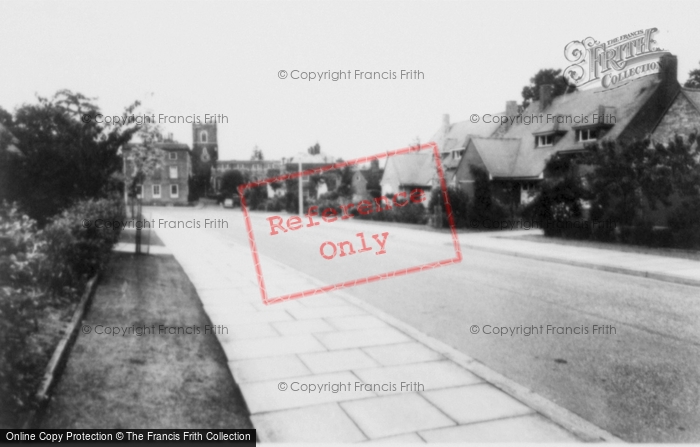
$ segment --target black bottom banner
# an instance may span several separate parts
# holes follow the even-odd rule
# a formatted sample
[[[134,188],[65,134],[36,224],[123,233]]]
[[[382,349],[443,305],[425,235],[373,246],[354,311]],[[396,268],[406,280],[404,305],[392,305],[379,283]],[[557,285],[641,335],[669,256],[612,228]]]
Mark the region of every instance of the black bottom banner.
[[[115,443],[194,442],[231,442],[236,444],[253,446],[256,441],[256,429],[28,429],[22,430],[0,429],[0,444],[19,443],[79,443],[86,442],[95,443],[108,442]]]

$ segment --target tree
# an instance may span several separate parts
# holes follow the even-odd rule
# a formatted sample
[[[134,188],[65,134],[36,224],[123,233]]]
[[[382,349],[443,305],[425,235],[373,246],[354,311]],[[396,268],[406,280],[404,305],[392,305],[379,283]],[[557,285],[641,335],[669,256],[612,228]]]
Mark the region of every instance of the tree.
[[[626,225],[632,225],[640,219],[644,220],[645,205],[654,210],[660,204],[667,206],[674,187],[671,153],[661,144],[651,145],[649,140],[638,140],[627,143],[605,141],[598,145],[592,145],[581,161],[595,170],[587,175],[593,197],[592,217],[597,220],[607,220]]]
[[[319,144],[318,141],[315,145],[311,146],[307,149],[307,152],[311,155],[317,155],[321,153],[321,149]]]
[[[539,193],[526,208],[524,214],[529,218],[539,223],[547,236],[557,236],[570,235],[566,231],[566,227],[563,223],[582,219],[584,214],[583,201],[590,197],[579,174],[578,163],[572,155],[553,154],[546,163],[544,171],[544,178],[539,186]],[[572,234],[578,237],[587,237],[590,235]]]
[[[223,196],[229,198],[235,194],[238,194],[238,187],[247,182],[243,173],[237,170],[229,170],[224,173],[221,180],[221,185],[220,189]]]
[[[11,113],[7,112],[4,108],[0,107],[0,126],[3,126],[7,128],[12,128],[13,126],[13,118]]]
[[[551,84],[553,87],[552,98],[566,93],[570,93],[576,90],[576,86],[570,83],[561,73],[562,69],[540,69],[530,80],[530,85],[524,86],[522,92],[523,101],[522,105],[524,109],[533,101],[539,100],[540,88],[542,85]]]
[[[700,68],[695,68],[697,69],[691,70],[688,73],[688,79],[683,86],[683,87],[694,88],[700,88]]]
[[[270,179],[279,177],[281,174],[281,170],[272,168],[267,170],[266,174],[266,178]],[[281,188],[284,186],[283,182],[279,181],[275,182],[270,182],[270,186],[275,193]]]
[[[351,166],[346,166],[340,170],[340,182],[336,190],[340,197],[352,197],[353,191],[352,180],[354,176],[354,172]]]
[[[7,195],[10,200],[17,201],[22,210],[41,224],[45,223],[47,218],[66,208],[79,199],[103,197],[119,191],[119,184],[115,180],[115,173],[121,172],[122,164],[118,151],[138,129],[135,123],[126,126],[108,125],[96,122],[95,117],[99,110],[93,99],[69,90],[60,90],[51,98],[38,97],[38,104],[24,105],[17,110],[9,130],[18,139],[22,154],[10,158],[8,173],[10,186]],[[135,103],[124,110],[124,117],[133,112],[139,103]]]
[[[607,141],[587,146],[587,151],[576,157],[556,154],[546,164],[544,179],[540,187],[541,192],[528,208],[534,218],[543,223],[552,222],[568,222],[582,218],[582,202],[590,200],[590,221],[605,222],[605,226],[591,228],[593,235],[579,232],[579,236],[592,236],[598,239],[612,240],[616,237],[613,233],[614,228],[633,229],[634,233],[631,239],[634,243],[652,243],[652,226],[647,212],[662,206],[667,207],[671,205],[674,194],[687,203],[700,203],[700,154],[694,145],[695,136],[691,136],[687,142],[678,137],[664,145],[651,143],[648,139],[625,142],[617,141]],[[549,224],[550,231],[545,228],[545,234],[554,234]],[[563,234],[558,228],[555,233]]]
[[[251,157],[252,162],[253,161],[260,161],[264,160],[264,156],[262,150],[256,145],[253,149]]]

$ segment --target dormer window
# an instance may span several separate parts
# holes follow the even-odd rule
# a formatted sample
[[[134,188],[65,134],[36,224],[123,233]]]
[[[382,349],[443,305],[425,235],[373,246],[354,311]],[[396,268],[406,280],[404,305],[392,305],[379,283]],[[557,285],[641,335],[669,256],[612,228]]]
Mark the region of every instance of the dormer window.
[[[553,145],[554,141],[554,137],[553,133],[548,135],[544,135],[538,136],[536,138],[536,143],[537,147],[548,147]]]
[[[208,132],[206,131],[201,131],[200,134],[200,142],[205,143],[209,142],[208,141]]]
[[[590,129],[581,129],[576,131],[576,138],[577,142],[591,142],[596,141],[598,137],[598,133],[597,129],[588,128]]]

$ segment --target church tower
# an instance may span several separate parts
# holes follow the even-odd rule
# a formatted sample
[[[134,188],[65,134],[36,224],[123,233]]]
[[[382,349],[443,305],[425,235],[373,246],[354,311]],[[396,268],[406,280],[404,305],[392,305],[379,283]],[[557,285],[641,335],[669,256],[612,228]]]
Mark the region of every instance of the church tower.
[[[216,166],[216,162],[218,159],[218,139],[216,122],[212,121],[201,123],[193,123],[192,128],[193,141],[192,148],[192,172],[194,179],[195,187],[199,195],[207,195],[210,191],[210,183],[212,168]]]

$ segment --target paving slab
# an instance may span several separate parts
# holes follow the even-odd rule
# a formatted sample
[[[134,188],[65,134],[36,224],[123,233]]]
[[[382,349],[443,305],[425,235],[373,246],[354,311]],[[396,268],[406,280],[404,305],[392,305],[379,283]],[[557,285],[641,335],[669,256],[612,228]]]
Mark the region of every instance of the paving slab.
[[[315,334],[316,337],[329,349],[337,350],[358,347],[375,346],[392,344],[411,341],[409,337],[394,328],[389,327],[385,328],[376,328]]]
[[[404,343],[362,348],[367,354],[383,365],[388,366],[424,362],[444,359],[442,355],[420,343],[415,342]]]
[[[432,428],[452,426],[457,424],[415,392],[409,393],[341,403],[342,407],[368,437],[373,438],[380,438],[394,435],[411,433]]]
[[[287,355],[285,356],[268,357],[236,361],[229,362],[232,373],[237,383],[244,383],[260,381],[267,381],[277,379],[287,379],[302,376],[312,375],[312,371],[296,355]]]
[[[454,387],[482,382],[479,377],[450,361],[443,361],[427,362],[356,370],[355,374],[367,383],[391,383],[395,385],[392,389],[379,391],[379,395],[402,393],[406,391],[420,391]]]
[[[312,372],[317,373],[321,373],[341,371],[347,371],[381,366],[376,361],[359,349],[344,350],[305,354],[299,355],[300,359],[307,365]]]
[[[356,376],[349,372],[323,374],[293,378],[287,381],[273,380],[238,384],[252,414],[303,407],[333,402],[344,402],[376,396],[373,392],[361,389],[355,390],[355,383],[360,381]],[[344,385],[348,386],[342,388],[338,387],[336,392],[332,392],[331,384]],[[319,392],[318,388],[328,385],[327,391]],[[282,390],[280,383],[284,383],[286,388]],[[315,385],[315,389],[310,388]]]
[[[501,443],[544,443],[548,442],[565,443],[576,443],[581,441],[566,430],[538,414],[497,420],[488,422],[463,425],[442,429],[418,432],[420,436],[430,443],[449,443],[453,442],[488,443],[494,442]]]
[[[272,323],[273,327],[282,335],[290,335],[305,334],[319,332],[327,332],[335,330],[328,322],[322,319],[310,319],[308,320],[300,320],[284,321]]]
[[[489,384],[476,384],[467,386],[429,391],[422,393],[425,398],[450,417],[461,424],[466,424],[533,413],[532,409],[497,389]]]
[[[414,444],[425,444],[425,440],[422,439],[418,434],[414,433],[399,435],[382,438],[374,439],[366,442],[369,443],[388,443],[397,445]]]
[[[389,325],[378,318],[370,315],[357,315],[359,316],[339,317],[325,318],[332,326],[341,331],[350,330],[354,330],[383,327],[389,327]]]
[[[305,443],[315,442],[344,443],[359,442],[367,439],[357,426],[339,406],[335,404],[317,405],[304,408],[264,413],[253,415],[251,419],[256,428],[259,441],[264,442]]]
[[[276,356],[288,354],[305,353],[309,352],[326,351],[326,348],[317,340],[310,335],[294,335],[296,336],[276,337],[268,337],[260,339],[250,339],[234,340],[222,346],[230,362],[231,361]]]

